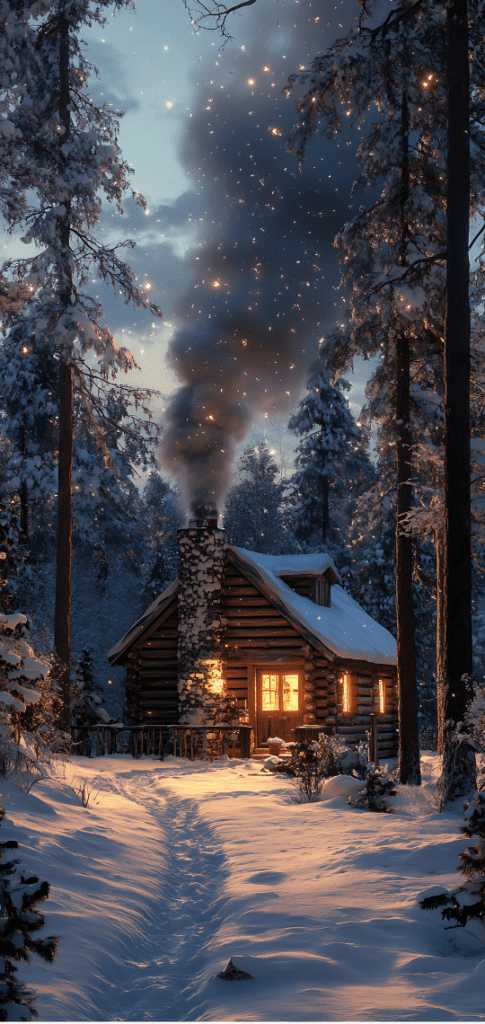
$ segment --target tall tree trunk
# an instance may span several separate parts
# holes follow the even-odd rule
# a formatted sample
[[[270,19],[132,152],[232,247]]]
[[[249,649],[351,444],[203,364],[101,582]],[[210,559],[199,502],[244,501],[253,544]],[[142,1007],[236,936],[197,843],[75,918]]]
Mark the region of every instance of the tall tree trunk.
[[[442,756],[444,748],[445,694],[443,656],[444,647],[443,642],[444,627],[443,622],[443,597],[444,593],[443,570],[443,527],[438,527],[435,532],[436,572],[437,597],[436,620],[436,663],[437,697],[438,746],[438,753]]]
[[[73,408],[73,384],[69,349],[64,349],[60,354],[59,379],[59,432],[56,584],[54,645],[59,664],[59,679],[61,690],[61,702],[60,725],[64,732],[70,735],[71,718],[70,711],[70,690],[71,654],[70,631],[71,605],[72,517]],[[59,120],[64,130],[60,138],[60,145],[65,144],[70,132],[69,45],[69,22],[62,8],[59,23]],[[65,201],[66,213],[59,221],[60,247],[59,274],[60,287],[59,293],[62,316],[70,306],[73,288],[70,258],[70,203]],[[60,153],[62,167],[64,158]]]
[[[462,721],[472,695],[470,680],[472,669],[470,464],[470,421],[469,398],[470,356],[469,267],[468,247],[469,231],[470,150],[469,143],[469,70],[467,0],[449,0],[447,8],[448,142],[447,245],[447,299],[445,341],[444,473],[443,610],[443,673],[444,689],[443,764],[441,808],[449,801],[466,794],[476,782],[475,753],[466,742],[457,745],[453,735],[455,724]]]
[[[396,461],[397,483],[396,534],[396,606],[397,628],[397,667],[399,723],[399,773],[401,782],[414,785],[421,785],[418,722],[418,700],[416,682],[415,631],[412,582],[413,570],[413,546],[411,536],[403,531],[403,520],[412,507],[411,454],[412,439],[410,417],[410,342],[406,332],[398,331],[396,342]],[[400,198],[401,264],[406,264],[407,228],[405,205],[409,197],[409,124],[407,98],[403,92],[401,118],[401,183]]]

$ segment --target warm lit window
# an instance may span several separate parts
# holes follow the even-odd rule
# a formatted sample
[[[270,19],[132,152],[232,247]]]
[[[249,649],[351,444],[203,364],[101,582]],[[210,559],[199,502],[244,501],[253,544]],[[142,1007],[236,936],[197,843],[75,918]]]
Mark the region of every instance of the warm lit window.
[[[350,677],[348,674],[344,674],[342,681],[343,705],[343,713],[351,713],[351,698]]]
[[[283,711],[290,712],[299,710],[299,677],[297,673],[292,674],[282,673],[261,673],[261,711]]]
[[[282,686],[283,708],[284,711],[298,711],[299,707],[299,679],[298,674],[284,674],[282,677]]]
[[[386,693],[385,682],[383,679],[379,679],[379,710],[380,714],[385,714],[386,698]]]
[[[263,674],[262,679],[262,711],[268,711],[279,710],[279,697],[278,676],[275,674]]]

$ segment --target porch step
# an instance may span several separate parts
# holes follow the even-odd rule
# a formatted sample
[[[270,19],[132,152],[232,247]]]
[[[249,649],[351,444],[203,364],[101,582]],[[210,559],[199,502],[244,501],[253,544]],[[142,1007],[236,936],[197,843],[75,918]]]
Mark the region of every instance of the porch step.
[[[251,759],[258,760],[263,760],[270,756],[270,753],[267,747],[265,748],[255,748],[252,755],[251,754]],[[290,753],[282,752],[279,756],[283,757],[283,759],[290,759]]]

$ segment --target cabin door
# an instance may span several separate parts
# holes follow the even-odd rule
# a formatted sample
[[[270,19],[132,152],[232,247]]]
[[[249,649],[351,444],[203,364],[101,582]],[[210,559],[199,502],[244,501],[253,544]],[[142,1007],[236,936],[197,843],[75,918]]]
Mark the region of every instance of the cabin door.
[[[286,742],[294,740],[291,730],[303,723],[302,678],[303,672],[294,670],[285,671],[278,667],[274,669],[270,668],[259,668],[256,673],[257,705],[257,747],[266,746],[268,737],[279,737]]]

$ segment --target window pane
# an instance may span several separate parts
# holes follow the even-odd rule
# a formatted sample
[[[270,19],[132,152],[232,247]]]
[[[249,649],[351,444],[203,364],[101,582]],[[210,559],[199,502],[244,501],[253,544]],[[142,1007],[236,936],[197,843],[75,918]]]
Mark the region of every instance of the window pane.
[[[272,711],[279,710],[278,678],[277,675],[263,674],[262,677],[262,711]]]
[[[283,702],[283,710],[288,711],[298,711],[299,707],[299,703],[298,674],[284,674],[282,680]]]
[[[386,703],[386,697],[384,680],[379,678],[379,710],[381,714],[384,714],[386,709],[385,705]]]

